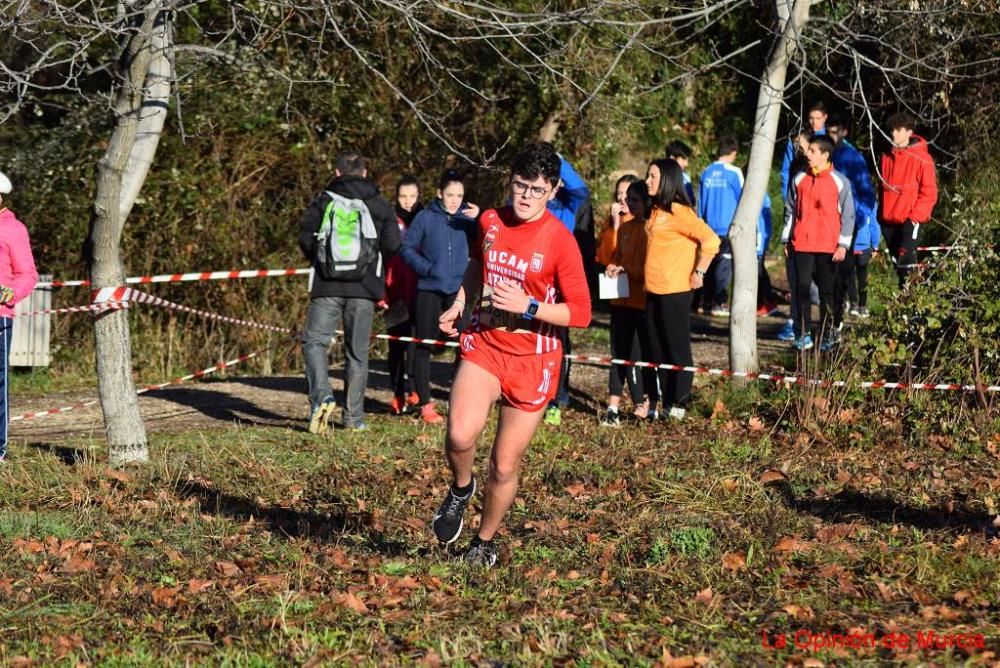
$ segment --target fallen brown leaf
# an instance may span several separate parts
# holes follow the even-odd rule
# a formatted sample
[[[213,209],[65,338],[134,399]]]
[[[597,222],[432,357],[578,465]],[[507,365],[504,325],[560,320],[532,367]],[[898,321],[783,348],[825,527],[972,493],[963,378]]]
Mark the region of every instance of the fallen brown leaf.
[[[75,553],[63,565],[63,570],[68,573],[79,573],[91,571],[95,568],[96,564],[93,560],[87,558],[81,553]]]
[[[216,570],[224,577],[235,577],[241,573],[241,569],[235,563],[227,561],[217,561],[214,565]]]
[[[337,597],[336,602],[341,605],[350,609],[359,614],[367,614],[369,610],[368,606],[357,596],[353,592],[348,592]]]
[[[191,579],[188,584],[188,591],[191,595],[200,593],[214,586],[216,581],[212,580],[204,579],[199,579]]]
[[[773,549],[776,552],[797,552],[809,550],[809,544],[791,536],[787,536],[778,540]]]
[[[151,597],[153,604],[165,608],[170,609],[176,606],[177,602],[176,597],[180,590],[180,587],[159,587],[152,590]]]
[[[805,620],[813,619],[814,615],[813,610],[807,606],[800,606],[796,604],[790,604],[783,607],[783,611],[793,618],[800,621]]]
[[[734,571],[744,570],[746,567],[746,554],[741,551],[725,553],[722,558],[722,564],[724,569]]]
[[[163,549],[164,554],[166,555],[171,562],[178,563],[183,562],[183,557],[179,551],[169,546],[165,546]]]
[[[255,582],[264,588],[273,589],[286,589],[288,581],[287,575],[283,574],[272,574],[268,575],[259,575],[254,578]]]
[[[788,476],[778,469],[768,469],[760,476],[759,481],[762,485],[766,485],[776,483],[788,481]]]

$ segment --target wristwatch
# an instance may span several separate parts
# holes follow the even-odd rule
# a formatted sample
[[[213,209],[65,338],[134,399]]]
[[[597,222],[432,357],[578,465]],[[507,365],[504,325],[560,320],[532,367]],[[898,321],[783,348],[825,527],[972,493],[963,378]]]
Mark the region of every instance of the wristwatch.
[[[707,273],[703,270],[695,268],[694,273],[700,277],[700,278],[704,278],[706,274]]]
[[[523,314],[523,318],[527,320],[531,320],[535,318],[539,305],[538,300],[530,296],[528,306]]]

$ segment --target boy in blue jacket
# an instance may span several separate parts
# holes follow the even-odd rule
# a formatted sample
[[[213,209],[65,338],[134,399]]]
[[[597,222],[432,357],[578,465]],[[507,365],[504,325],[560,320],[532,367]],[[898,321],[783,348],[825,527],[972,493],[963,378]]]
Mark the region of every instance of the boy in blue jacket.
[[[789,182],[794,173],[792,173],[793,165],[796,161],[799,133],[789,137],[780,171],[781,195],[783,199],[787,197]],[[807,113],[808,129],[811,134],[820,135],[826,134],[826,126],[828,118],[825,105],[820,101],[810,106]]]
[[[720,251],[713,260],[705,279],[704,299],[704,310],[714,316],[729,316],[728,292],[732,276],[732,252],[728,235],[744,183],[743,171],[734,164],[740,146],[735,138],[727,136],[720,138],[716,161],[701,173],[697,212],[700,218],[704,220],[721,239]]]
[[[834,169],[846,176],[851,185],[856,214],[855,237],[852,249],[838,269],[834,288],[834,313],[835,323],[838,328],[842,325],[847,299],[852,303],[852,314],[867,318],[867,270],[873,249],[879,245],[880,233],[875,213],[877,200],[868,165],[860,151],[846,139],[849,131],[846,119],[836,115],[828,119],[826,129],[835,146],[832,160]]]
[[[695,193],[693,187],[691,179],[688,173],[689,162],[692,152],[690,146],[679,140],[674,140],[666,146],[666,157],[675,161],[681,167],[684,181],[684,187],[692,206],[695,207],[696,203]]]
[[[561,162],[560,175],[560,184],[554,198],[548,202],[547,207],[571,232],[575,232],[578,218],[586,214],[585,205],[589,204],[590,190],[583,180],[566,158],[560,155]],[[572,363],[564,357],[562,365],[556,398],[547,408],[544,418],[545,423],[556,427],[561,425],[561,409],[567,407],[569,403],[568,383]],[[572,350],[568,328],[559,328],[559,337],[566,355],[571,354]]]

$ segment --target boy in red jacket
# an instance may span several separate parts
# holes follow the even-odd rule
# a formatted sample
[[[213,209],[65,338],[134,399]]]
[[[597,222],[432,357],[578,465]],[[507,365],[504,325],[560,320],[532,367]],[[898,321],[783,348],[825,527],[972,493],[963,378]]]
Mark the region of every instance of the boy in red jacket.
[[[785,227],[781,239],[786,245],[786,255],[793,259],[797,282],[793,289],[793,298],[798,300],[800,328],[794,347],[799,350],[809,350],[813,345],[810,329],[811,314],[810,285],[814,279],[820,291],[820,331],[823,335],[821,350],[829,350],[838,343],[832,311],[835,265],[845,259],[848,249],[852,246],[855,221],[855,207],[850,183],[844,175],[834,170],[831,161],[835,145],[827,135],[814,135],[810,141],[805,155],[809,168],[794,176],[790,184],[785,210]]]
[[[914,117],[904,111],[888,117],[887,126],[891,132],[893,147],[881,158],[881,178],[882,182],[879,218],[890,256],[896,265],[900,288],[904,284],[909,273],[916,265],[916,251],[921,224],[929,221],[938,195],[934,161],[928,151],[927,141],[914,134],[915,122]]]
[[[15,216],[13,212],[3,206],[3,196],[11,192],[12,184],[4,174],[0,172],[0,366],[0,451],[0,465],[6,461],[8,416],[8,374],[10,347],[12,338],[14,309],[15,305],[29,295],[33,290],[38,278],[26,228]]]

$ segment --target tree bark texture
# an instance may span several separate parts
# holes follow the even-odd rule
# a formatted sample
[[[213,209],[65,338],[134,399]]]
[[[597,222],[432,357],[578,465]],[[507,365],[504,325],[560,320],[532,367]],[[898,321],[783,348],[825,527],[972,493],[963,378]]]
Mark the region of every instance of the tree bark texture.
[[[93,290],[124,285],[125,276],[120,244],[125,222],[148,170],[163,124],[170,87],[170,53],[172,46],[172,35],[162,0],[151,2],[123,2],[124,15],[135,18],[123,26],[123,51],[118,68],[120,80],[114,103],[115,124],[107,150],[99,164],[94,209],[86,250]],[[131,346],[127,308],[101,314],[95,318],[96,366],[100,399],[109,447],[109,460],[112,467],[148,461],[147,438],[132,377]]]
[[[747,173],[741,198],[735,213],[730,235],[734,257],[733,290],[730,325],[730,369],[741,372],[754,372],[758,370],[757,329],[757,308],[758,262],[756,252],[757,224],[768,183],[774,152],[788,65],[799,47],[801,32],[808,19],[811,0],[775,0],[778,11],[780,33],[761,80],[754,122],[754,134],[751,146]],[[774,230],[780,230],[781,221],[774,221]]]
[[[538,141],[543,142],[554,142],[561,125],[561,117],[558,110],[552,110],[547,116],[538,132]]]

